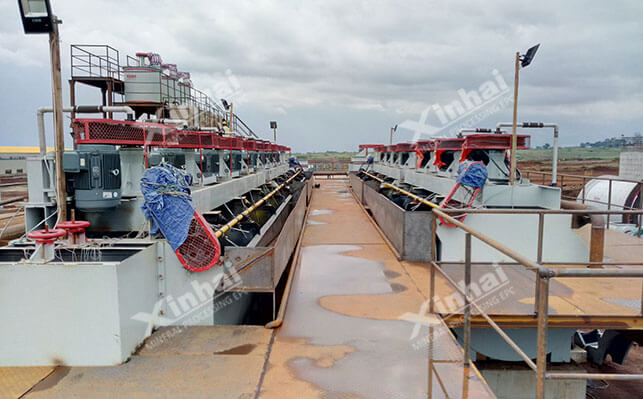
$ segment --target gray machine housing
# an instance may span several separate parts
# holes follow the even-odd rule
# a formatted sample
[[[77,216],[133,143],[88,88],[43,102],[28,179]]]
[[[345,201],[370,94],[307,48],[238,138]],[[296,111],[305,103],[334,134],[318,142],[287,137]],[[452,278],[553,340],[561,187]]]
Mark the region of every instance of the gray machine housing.
[[[81,144],[76,151],[67,151],[63,153],[63,169],[66,174],[67,186],[74,198],[76,208],[86,212],[98,211],[115,207],[119,205],[121,200],[121,165],[119,152],[114,145]]]

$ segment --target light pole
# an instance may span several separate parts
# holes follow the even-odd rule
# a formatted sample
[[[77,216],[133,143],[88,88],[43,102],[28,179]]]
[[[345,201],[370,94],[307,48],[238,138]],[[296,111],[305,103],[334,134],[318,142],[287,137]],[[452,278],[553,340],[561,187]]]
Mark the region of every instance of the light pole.
[[[273,129],[274,139],[274,144],[277,144],[277,140],[276,138],[277,132],[276,134],[277,128],[277,122],[275,121],[270,121],[270,128]]]
[[[533,59],[538,49],[540,44],[538,44],[528,49],[526,54],[521,56],[519,52],[516,52],[515,63],[514,97],[513,112],[512,134],[511,151],[510,172],[509,181],[512,186],[515,182],[516,160],[517,134],[517,103],[518,97],[519,75],[520,67],[527,67]]]
[[[62,157],[64,149],[63,115],[62,96],[61,69],[58,24],[63,23],[53,15],[49,0],[18,0],[18,4],[25,34],[49,34],[49,39],[52,85],[52,91],[55,146],[56,201],[57,205],[58,220],[63,221],[67,219],[65,176],[62,163]]]
[[[395,126],[390,128],[390,145],[392,145],[393,134],[397,129],[398,125],[396,124]]]

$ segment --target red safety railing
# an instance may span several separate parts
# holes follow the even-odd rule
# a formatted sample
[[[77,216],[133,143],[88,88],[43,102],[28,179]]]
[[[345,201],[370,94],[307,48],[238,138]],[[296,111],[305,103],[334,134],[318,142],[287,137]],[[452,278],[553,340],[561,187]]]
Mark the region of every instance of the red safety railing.
[[[184,130],[169,125],[105,119],[75,119],[72,124],[75,143],[80,144],[102,144],[181,148],[241,150],[284,152],[290,149],[286,147],[239,137],[220,136],[218,133]]]

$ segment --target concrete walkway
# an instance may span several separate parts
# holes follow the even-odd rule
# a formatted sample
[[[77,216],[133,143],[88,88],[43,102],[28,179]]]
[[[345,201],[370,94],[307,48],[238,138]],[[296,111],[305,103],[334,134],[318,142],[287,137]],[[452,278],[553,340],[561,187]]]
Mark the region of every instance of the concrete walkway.
[[[436,318],[418,316],[425,298],[351,194],[344,180],[319,180],[322,186],[313,193],[308,224],[305,231],[300,263],[295,276],[284,324],[276,333],[260,392],[261,398],[306,397],[379,398],[464,397],[479,398],[494,397],[475,369],[464,368],[461,350],[447,328]],[[408,321],[421,318],[425,326]]]

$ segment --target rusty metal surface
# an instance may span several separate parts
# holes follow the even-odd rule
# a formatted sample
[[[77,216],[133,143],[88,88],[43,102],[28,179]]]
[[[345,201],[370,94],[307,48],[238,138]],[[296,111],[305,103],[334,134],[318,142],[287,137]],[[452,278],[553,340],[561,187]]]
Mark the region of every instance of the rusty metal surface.
[[[300,263],[294,278],[292,292],[283,326],[276,333],[260,394],[261,398],[304,397],[398,398],[443,397],[485,398],[494,396],[474,368],[464,367],[462,351],[449,331],[439,319],[420,311],[426,299],[361,210],[352,196],[346,195],[347,182],[321,181],[321,186],[312,198],[310,218],[318,223],[306,225]],[[416,334],[414,320],[420,320]]]
[[[360,201],[363,205],[364,201],[363,196],[364,181],[360,178],[354,173],[350,173],[349,175],[349,179],[350,185],[353,191],[356,195],[359,202]]]
[[[260,377],[271,336],[271,332],[260,327],[248,326],[218,326],[214,327],[191,327],[184,329],[162,328],[150,337],[141,351],[126,363],[116,367],[73,368],[59,367],[50,375],[32,388],[25,398],[155,398],[253,398]]]
[[[405,242],[404,227],[405,211],[387,198],[379,193],[366,184],[363,187],[364,202],[370,209],[374,218],[382,230],[400,255],[404,256]]]
[[[419,261],[429,261],[431,257],[431,244],[432,212],[418,211],[413,212],[405,211],[373,188],[359,179],[356,175],[351,174],[351,183],[358,198],[361,192],[364,201],[369,207],[380,228],[386,235],[397,251],[404,260]],[[357,192],[354,188],[359,187]]]
[[[279,280],[285,269],[297,243],[302,226],[306,210],[306,197],[301,194],[294,208],[288,217],[274,245],[273,264],[273,273],[272,277],[274,286],[278,284]],[[311,180],[305,184],[312,185]]]

